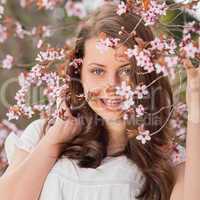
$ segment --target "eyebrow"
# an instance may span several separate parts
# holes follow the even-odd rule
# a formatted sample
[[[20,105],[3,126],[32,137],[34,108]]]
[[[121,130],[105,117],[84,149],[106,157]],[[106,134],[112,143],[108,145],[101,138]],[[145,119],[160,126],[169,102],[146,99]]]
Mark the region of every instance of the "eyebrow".
[[[92,65],[97,65],[103,67],[107,67],[105,65],[98,63],[91,63],[87,66]],[[118,67],[121,68],[131,64],[130,62],[125,64],[124,64]]]

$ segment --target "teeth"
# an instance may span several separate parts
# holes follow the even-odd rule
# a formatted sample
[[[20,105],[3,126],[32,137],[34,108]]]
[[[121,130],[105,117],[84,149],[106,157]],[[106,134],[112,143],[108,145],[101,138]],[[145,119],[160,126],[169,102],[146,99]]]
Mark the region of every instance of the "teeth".
[[[105,99],[103,100],[105,104],[112,106],[120,104],[122,102],[119,100],[113,100]]]

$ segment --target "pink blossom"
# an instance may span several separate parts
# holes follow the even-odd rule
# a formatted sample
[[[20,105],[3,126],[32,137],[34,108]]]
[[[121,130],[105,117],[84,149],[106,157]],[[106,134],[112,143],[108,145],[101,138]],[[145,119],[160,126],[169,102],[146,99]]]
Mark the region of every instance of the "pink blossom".
[[[7,116],[9,121],[13,119],[14,119],[18,120],[20,115],[22,114],[20,112],[15,110],[15,109],[12,108],[14,107],[10,107],[8,113],[6,113],[6,117]]]
[[[43,44],[43,40],[40,39],[37,44],[37,48],[41,48],[42,44]]]
[[[190,58],[195,58],[196,53],[199,53],[200,51],[198,48],[193,45],[193,43],[189,42],[191,43],[186,44],[183,48],[183,49],[185,52],[187,57]]]
[[[75,69],[79,69],[79,68],[82,64],[83,63],[83,59],[79,58],[78,59],[74,59],[70,64],[69,62],[69,65],[74,67]]]
[[[144,49],[138,54],[139,55],[134,58],[136,58],[137,66],[143,67],[142,68],[150,73],[150,72],[154,71],[153,62],[152,64],[151,58],[151,54],[149,50]]]
[[[170,54],[174,54],[175,52],[175,50],[177,47],[175,40],[172,38],[166,39],[162,39],[161,41],[161,39],[157,37],[152,41],[150,42],[151,46],[151,50],[153,50],[166,51],[168,55],[169,54],[170,56]]]
[[[145,130],[143,127],[143,125],[141,125],[138,129],[139,133],[140,134],[136,136],[136,139],[141,141],[142,144],[145,144],[146,142],[151,140],[150,131],[149,130]]]
[[[151,0],[150,3],[149,9],[146,12],[146,10],[141,13],[145,22],[147,22],[144,24],[149,25],[154,25],[159,18],[160,16],[165,15],[166,15],[166,13],[167,7],[165,2],[164,2],[161,4],[157,3],[155,0]]]
[[[27,32],[23,30],[22,25],[18,22],[16,22],[16,34],[20,39],[24,39],[24,37],[26,33]]]
[[[185,148],[180,145],[176,144],[175,144],[173,148],[173,151],[171,155],[171,161],[174,166],[175,166],[186,160],[186,155]]]
[[[126,13],[127,9],[127,8],[126,4],[122,1],[118,4],[117,14],[119,15],[123,15],[122,14]]]
[[[155,65],[156,73],[158,74],[163,73],[164,76],[167,76],[168,75],[168,71],[166,66],[158,64],[157,62]]]
[[[144,115],[144,108],[142,104],[141,104],[137,106],[136,109],[136,117],[140,117]]]
[[[4,41],[7,40],[8,37],[7,32],[7,28],[1,24],[0,25],[0,43],[6,42]]]
[[[49,26],[42,26],[43,33],[42,36],[43,38],[47,37],[51,37],[53,33],[52,34],[51,27]]]
[[[123,101],[121,106],[122,110],[128,110],[130,107],[131,109],[131,105],[132,107],[135,103],[133,99],[131,98],[126,99],[124,102]]]
[[[167,56],[164,58],[166,63],[168,67],[175,67],[178,63],[179,59],[178,56],[170,56],[172,57]]]
[[[125,51],[125,54],[128,55],[128,58],[132,58],[134,55],[135,57],[138,56],[139,52],[139,48],[136,44],[133,49],[129,48]]]
[[[177,47],[176,42],[174,38],[170,38],[167,40],[162,41],[164,42],[164,47],[168,52],[170,54],[174,54]]]
[[[42,62],[46,61],[61,60],[64,58],[65,58],[65,56],[64,49],[55,50],[53,49],[48,49],[45,51],[40,51],[38,55],[37,56],[36,61]]]
[[[1,4],[0,6],[0,19],[1,19],[4,13],[4,8]]]
[[[113,48],[117,46],[120,40],[119,38],[108,38],[108,37],[104,39],[101,39],[97,42],[96,47],[96,48],[100,50],[101,53],[105,53],[103,52],[107,51],[108,47],[109,47]]]
[[[183,30],[183,34],[186,35],[192,32],[192,33],[196,31],[195,27],[193,26],[197,23],[194,21],[186,23]]]
[[[27,0],[20,0],[20,5],[23,9],[24,8],[27,6]]]
[[[40,0],[40,7],[41,7],[47,10],[51,10],[55,8],[56,4],[60,1],[56,0]]]
[[[130,85],[126,85],[128,84],[124,81],[122,81],[121,86],[117,86],[116,89],[116,94],[124,97],[127,99],[132,98],[133,94],[134,94],[132,90],[131,91],[131,86]]]
[[[86,17],[87,13],[84,6],[82,2],[74,2],[71,0],[69,0],[65,5],[65,9],[67,13],[68,16],[76,16],[82,19],[82,18]]]
[[[136,87],[134,93],[136,96],[137,94],[138,99],[142,99],[143,97],[143,96],[148,94],[148,89],[147,91],[146,85],[139,85],[137,86]]]
[[[160,38],[157,37],[152,41],[150,43],[152,47],[151,49],[153,50],[157,50],[162,51],[164,49],[164,45]]]
[[[123,81],[121,85],[122,86],[117,86],[116,89],[116,95],[119,95],[125,98],[126,99],[122,102],[121,106],[122,110],[127,110],[136,103],[134,102],[133,97],[134,93],[131,89],[130,85],[127,85],[125,81]]]
[[[11,69],[13,65],[14,60],[13,56],[12,56],[8,54],[7,54],[5,59],[3,59],[2,64],[2,68],[7,69]]]

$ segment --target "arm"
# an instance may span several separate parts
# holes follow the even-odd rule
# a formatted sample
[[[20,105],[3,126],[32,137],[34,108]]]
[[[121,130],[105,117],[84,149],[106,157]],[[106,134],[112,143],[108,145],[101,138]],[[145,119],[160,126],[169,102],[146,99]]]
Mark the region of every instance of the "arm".
[[[191,105],[187,106],[189,107],[187,127],[186,153],[187,159],[185,170],[184,194],[184,199],[188,199],[195,200],[199,199],[200,193],[200,91],[197,91],[190,94]]]
[[[182,199],[186,200],[190,199],[191,200],[198,200],[200,195],[200,68],[194,69],[196,68],[187,69],[188,82],[186,95],[186,99],[188,110],[187,132],[186,143],[186,161],[184,167],[178,169],[176,173],[177,177],[175,186],[172,192],[171,200],[178,200]]]
[[[45,180],[49,172],[52,168],[56,161],[60,151],[57,146],[50,145],[46,134],[40,141],[34,150],[14,169],[9,173],[5,173],[0,179],[0,193],[2,199],[19,200],[36,200],[39,196],[43,186]]]

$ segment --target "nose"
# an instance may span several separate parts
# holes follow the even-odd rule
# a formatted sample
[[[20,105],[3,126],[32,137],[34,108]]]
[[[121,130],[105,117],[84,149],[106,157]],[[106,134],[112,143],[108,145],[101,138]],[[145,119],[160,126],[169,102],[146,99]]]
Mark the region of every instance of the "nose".
[[[114,74],[112,75],[110,75],[107,82],[106,87],[107,85],[106,89],[106,93],[110,96],[114,96],[116,95],[116,91],[115,87],[120,85],[120,80],[118,76]]]
[[[115,86],[119,85],[120,81],[118,76],[115,74],[113,74],[109,76],[108,81],[108,85],[113,87],[117,87]]]

